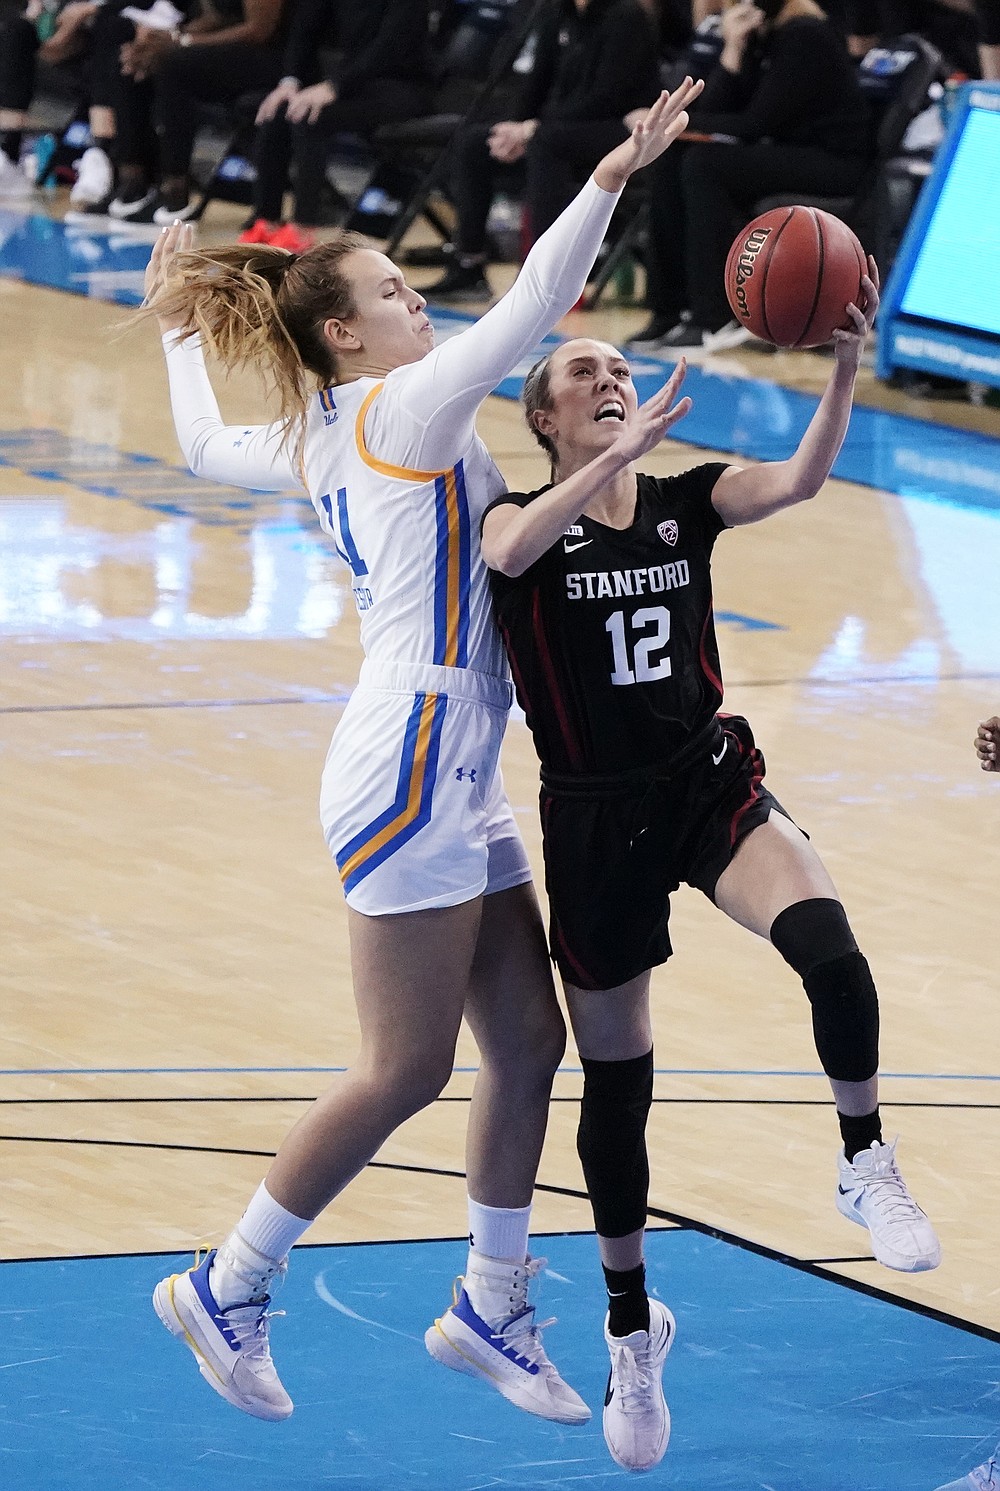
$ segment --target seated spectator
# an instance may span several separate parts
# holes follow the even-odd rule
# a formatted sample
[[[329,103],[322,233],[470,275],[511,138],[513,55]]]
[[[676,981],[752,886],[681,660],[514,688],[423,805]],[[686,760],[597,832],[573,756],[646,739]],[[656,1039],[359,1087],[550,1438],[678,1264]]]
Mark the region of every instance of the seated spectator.
[[[986,81],[1000,81],[1000,0],[976,0],[976,6],[978,25],[978,48],[981,76]]]
[[[58,90],[83,99],[93,94],[93,80],[90,75],[90,25],[98,6],[97,0],[71,0],[55,10],[35,0],[24,6],[14,0],[0,0],[0,197],[27,196],[33,185],[17,167],[40,68],[43,81],[57,84]],[[114,118],[91,106],[90,119],[93,144],[78,165],[79,177],[71,192],[71,204],[78,206],[109,193],[112,177],[111,161],[103,148],[114,134]]]
[[[259,106],[254,157],[257,172],[253,226],[239,236],[244,243],[274,243],[298,253],[313,245],[319,224],[329,142],[338,132],[369,136],[380,126],[402,122],[428,111],[432,95],[426,54],[429,22],[427,0],[369,0],[365,6],[340,4],[331,9],[330,0],[299,0],[294,12],[284,62],[284,76]],[[292,220],[282,226],[283,199],[288,183],[290,161],[294,162],[295,202]],[[340,63],[321,73],[320,58],[323,47],[336,48]]]
[[[4,0],[0,7],[0,199],[8,200],[31,195],[32,184],[19,166],[24,133],[34,88],[35,58],[39,42],[34,12],[25,13],[21,5]]]
[[[973,0],[850,0],[848,7],[849,46],[853,56],[860,59],[873,46],[906,33],[920,34],[940,51],[949,72],[959,72],[970,78],[979,74],[978,29]],[[981,0],[981,13],[985,16],[992,10],[996,30],[997,0]]]
[[[168,223],[192,218],[197,206],[190,196],[189,168],[202,104],[233,103],[243,95],[272,89],[281,77],[283,50],[283,0],[215,0],[193,19],[172,30],[138,24],[112,7],[102,7],[94,23],[95,47],[120,58],[121,65],[116,74],[114,108],[118,133],[119,189],[107,212],[119,221]]]
[[[647,287],[650,321],[630,344],[637,350],[707,347],[719,350],[745,340],[748,334],[732,320],[724,288],[724,265],[732,240],[762,198],[776,193],[849,196],[857,190],[871,155],[871,134],[866,104],[845,46],[815,0],[758,0],[757,5],[728,0],[722,16],[723,50],[692,113],[691,133],[704,140],[680,146],[651,170]]]
[[[454,255],[444,278],[426,291],[431,298],[484,299],[492,294],[485,276],[487,222],[495,190],[515,164],[523,175],[530,237],[537,238],[559,215],[602,156],[629,135],[623,117],[636,107],[653,103],[660,89],[656,32],[641,0],[559,0],[545,16],[537,34],[533,67],[524,82],[515,116],[490,124],[470,124],[457,141],[453,185],[457,219]]]

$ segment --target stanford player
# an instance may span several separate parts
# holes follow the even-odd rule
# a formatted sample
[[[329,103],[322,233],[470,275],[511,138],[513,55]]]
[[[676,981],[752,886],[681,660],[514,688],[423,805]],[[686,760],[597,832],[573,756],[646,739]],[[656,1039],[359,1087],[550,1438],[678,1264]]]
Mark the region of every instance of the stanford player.
[[[670,957],[669,897],[682,881],[698,887],[734,920],[771,942],[802,978],[812,1007],[817,1050],[834,1092],[843,1139],[836,1204],[844,1215],[869,1228],[876,1259],[890,1267],[912,1272],[937,1266],[941,1249],[928,1219],[908,1194],[890,1144],[883,1144],[878,1108],[878,1007],[876,990],[832,881],[815,851],[763,784],[764,762],[745,718],[717,713],[724,697],[712,613],[711,554],[719,534],[815,496],[827,478],[846,433],[862,346],[879,302],[874,261],[864,284],[865,310],[848,307],[855,329],[835,333],[835,367],[813,420],[792,458],[748,468],[712,463],[663,480],[636,473],[634,465],[691,406],[687,398],[674,405],[686,370],[682,362],[662,391],[639,409],[627,362],[611,345],[586,339],[563,344],[533,369],[524,388],[527,422],[552,459],[553,483],[529,495],[506,494],[489,507],[482,523],[482,552],[493,573],[494,601],[519,696],[542,763],[541,807],[552,954],[562,976],[585,1079],[578,1140],[611,1300],[606,1332],[612,1365],[604,1416],[605,1435],[614,1460],[629,1469],[651,1468],[664,1454],[670,1425],[659,1379],[675,1326],[668,1309],[646,1296],[642,1259],[648,1180],[645,1129],[652,1093],[649,969]]]

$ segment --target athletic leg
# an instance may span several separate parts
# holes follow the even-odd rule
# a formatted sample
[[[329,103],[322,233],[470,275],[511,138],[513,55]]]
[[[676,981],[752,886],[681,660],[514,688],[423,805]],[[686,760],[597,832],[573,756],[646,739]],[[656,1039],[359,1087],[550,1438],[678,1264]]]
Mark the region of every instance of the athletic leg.
[[[293,1408],[273,1369],[267,1341],[268,1287],[283,1268],[289,1249],[319,1213],[367,1163],[397,1125],[435,1099],[449,1078],[481,920],[480,898],[458,906],[392,916],[366,917],[348,910],[352,964],[362,1043],[356,1064],[312,1106],[287,1137],[245,1215],[218,1252],[190,1272],[160,1282],[153,1300],[163,1324],[194,1350],[203,1376],[227,1401],[255,1416],[270,1419],[286,1418]]]
[[[549,968],[543,928],[533,888],[528,882],[485,897],[465,1014],[480,1051],[481,1062],[474,1088],[466,1140],[471,1249],[462,1288],[453,1306],[427,1330],[425,1341],[430,1354],[441,1363],[491,1384],[518,1407],[564,1424],[585,1422],[590,1416],[588,1408],[547,1359],[527,1291],[543,1260],[528,1260],[528,1235],[532,1192],[546,1127],[551,1083],[565,1046],[565,1031]]]
[[[652,1034],[649,1006],[649,972],[645,972],[627,983],[606,991],[586,990],[564,982],[568,1009],[585,1076],[577,1145],[591,1201],[609,1300],[605,1334],[611,1360],[603,1419],[604,1434],[611,1456],[626,1470],[652,1469],[663,1458],[669,1438],[670,1419],[661,1384],[663,1367],[676,1329],[670,1310],[646,1293],[643,1248],[649,1177],[645,1130],[652,1098],[653,1071]]]
[[[845,1150],[841,1158],[837,1204],[842,1213],[870,1229],[876,1257],[887,1266],[907,1271],[934,1268],[940,1260],[940,1246],[925,1215],[908,1194],[894,1160],[895,1145],[883,1144],[878,1108],[878,998],[866,960],[860,953],[834,886],[815,850],[789,820],[773,810],[767,820],[745,836],[715,887],[715,901],[731,918],[772,943],[802,978],[812,1009],[816,1046],[836,1099]]]

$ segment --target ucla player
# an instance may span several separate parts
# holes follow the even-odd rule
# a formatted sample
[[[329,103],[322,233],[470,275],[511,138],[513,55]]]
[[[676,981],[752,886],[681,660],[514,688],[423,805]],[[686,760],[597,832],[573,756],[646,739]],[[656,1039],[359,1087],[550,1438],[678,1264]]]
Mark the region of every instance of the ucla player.
[[[296,1124],[236,1228],[200,1266],[158,1284],[153,1301],[163,1324],[192,1349],[209,1384],[232,1404],[263,1419],[284,1419],[293,1407],[269,1357],[268,1294],[294,1243],[401,1122],[435,1099],[449,1078],[463,1013],[481,1049],[467,1141],[471,1249],[460,1299],[427,1333],[428,1350],[441,1362],[486,1381],[528,1412],[566,1423],[584,1422],[590,1411],[547,1359],[526,1291],[541,1262],[528,1260],[528,1219],[550,1088],[565,1042],[526,859],[496,766],[511,693],[478,544],[480,519],[504,484],[474,428],[479,403],[578,299],[626,179],[662,153],[687,125],[686,106],[700,90],[688,80],[672,96],[664,94],[630,139],[606,156],[578,197],[531,251],[512,290],[481,321],[438,348],[419,296],[385,256],[346,236],[298,255],[262,245],[192,253],[187,229],[174,228],[157,243],[147,276],[148,303],[163,332],[175,426],[191,470],[215,480],[278,491],[302,483],[353,577],[365,657],[359,684],[335,733],[323,775],[320,819],[347,898],[353,975],[362,1039],[359,1061]],[[273,375],[282,417],[272,424],[248,429],[224,427],[201,359],[205,345],[231,366],[249,361]]]
[[[670,957],[669,900],[681,881],[696,886],[734,920],[771,942],[802,979],[812,1007],[815,1042],[836,1099],[842,1137],[836,1205],[843,1215],[869,1230],[876,1258],[890,1268],[913,1271],[936,1267],[941,1252],[931,1224],[909,1194],[881,1129],[878,1107],[878,1004],[876,990],[837,893],[819,857],[764,785],[764,762],[745,718],[718,713],[724,694],[713,622],[711,554],[718,535],[813,497],[827,479],[847,429],[861,349],[878,305],[874,263],[865,288],[865,311],[848,306],[855,330],[835,333],[836,364],[819,408],[793,457],[745,469],[712,463],[663,480],[636,473],[634,465],[690,407],[689,399],[674,405],[685,373],[682,363],[660,394],[639,409],[627,362],[612,346],[589,340],[568,341],[535,366],[524,387],[527,420],[553,462],[553,481],[536,493],[499,497],[483,520],[483,556],[492,569],[498,621],[542,767],[541,811],[553,957],[561,973],[585,1076],[578,1141],[610,1297],[605,1332],[611,1362],[603,1425],[611,1455],[626,1469],[647,1470],[663,1458],[670,1424],[660,1379],[675,1329],[669,1309],[646,1293],[642,1251],[649,1178],[645,1133],[653,1086],[650,969]]]

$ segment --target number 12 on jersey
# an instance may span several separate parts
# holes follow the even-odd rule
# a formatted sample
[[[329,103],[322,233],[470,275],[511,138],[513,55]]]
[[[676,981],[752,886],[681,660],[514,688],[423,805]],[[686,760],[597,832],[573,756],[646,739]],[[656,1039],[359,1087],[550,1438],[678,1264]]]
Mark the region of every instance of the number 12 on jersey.
[[[661,680],[670,676],[672,669],[670,658],[664,657],[652,662],[652,655],[663,651],[669,643],[670,631],[670,612],[665,606],[642,608],[633,612],[628,622],[631,632],[643,634],[632,638],[632,666],[629,665],[629,637],[627,633],[625,613],[620,610],[613,613],[605,623],[612,640],[614,669],[611,675],[611,683],[618,686]]]

